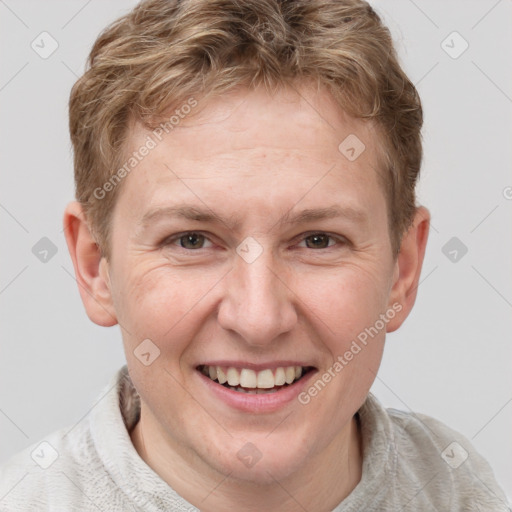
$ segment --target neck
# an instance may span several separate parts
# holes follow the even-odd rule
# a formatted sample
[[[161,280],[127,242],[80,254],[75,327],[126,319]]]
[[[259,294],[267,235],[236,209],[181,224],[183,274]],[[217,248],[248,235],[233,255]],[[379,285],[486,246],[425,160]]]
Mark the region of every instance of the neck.
[[[205,512],[225,512],[240,509],[250,512],[255,512],[263,509],[284,512],[293,512],[306,510],[331,511],[351,493],[361,479],[362,469],[362,450],[359,423],[357,414],[322,452],[306,459],[301,467],[284,479],[279,480],[273,479],[266,484],[256,483],[238,479],[232,474],[225,475],[215,470],[193,452],[173,443],[159,435],[142,413],[141,418],[131,433],[131,437],[135,448],[143,460],[182,497]]]

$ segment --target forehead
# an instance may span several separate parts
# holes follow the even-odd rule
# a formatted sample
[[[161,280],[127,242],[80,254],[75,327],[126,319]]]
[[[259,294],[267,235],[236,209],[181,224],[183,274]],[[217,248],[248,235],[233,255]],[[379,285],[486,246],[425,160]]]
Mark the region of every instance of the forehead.
[[[286,197],[292,205],[300,199],[305,207],[321,200],[347,203],[343,207],[352,208],[371,201],[370,195],[382,192],[378,186],[380,168],[379,164],[380,138],[371,123],[353,119],[344,114],[327,91],[304,87],[299,89],[282,89],[271,95],[264,89],[239,89],[213,99],[173,123],[168,133],[150,130],[135,122],[128,137],[127,156],[136,152],[150,140],[152,148],[125,180],[120,201],[130,200],[130,216],[145,216],[150,208],[171,204],[186,197],[193,202],[227,206],[226,198],[236,195],[246,198],[236,208],[260,208],[265,213],[264,201],[287,208]],[[180,110],[179,105],[171,114]]]

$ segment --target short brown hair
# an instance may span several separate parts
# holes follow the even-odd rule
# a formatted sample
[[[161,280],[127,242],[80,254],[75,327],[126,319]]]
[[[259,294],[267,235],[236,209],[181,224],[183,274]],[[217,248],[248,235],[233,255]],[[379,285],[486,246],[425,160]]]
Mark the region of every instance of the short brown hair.
[[[392,245],[395,252],[399,249],[402,235],[410,226],[416,209],[415,187],[421,164],[422,152],[421,140],[422,108],[416,89],[399,65],[390,34],[373,9],[362,0],[146,0],[137,5],[130,13],[111,24],[98,38],[90,53],[87,72],[74,84],[70,99],[70,130],[74,151],[74,163],[77,200],[82,204],[90,226],[105,255],[109,254],[109,225],[119,186],[98,200],[96,191],[113,177],[120,163],[131,120],[139,120],[149,127],[171,107],[186,102],[189,97],[223,93],[237,86],[255,87],[264,84],[270,91],[305,78],[311,79],[328,90],[343,110],[353,117],[374,121],[382,136],[385,155],[382,172],[387,197]]]

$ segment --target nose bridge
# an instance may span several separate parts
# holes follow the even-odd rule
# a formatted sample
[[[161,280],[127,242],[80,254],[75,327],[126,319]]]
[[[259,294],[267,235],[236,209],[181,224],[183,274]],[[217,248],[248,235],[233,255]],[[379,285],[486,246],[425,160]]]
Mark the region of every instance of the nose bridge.
[[[263,258],[259,261],[256,261],[250,264],[240,263],[242,287],[245,291],[245,298],[244,302],[246,306],[253,315],[258,316],[262,316],[272,312],[275,317],[277,312],[275,308],[278,304],[281,290],[277,290],[279,281],[268,260]]]
[[[236,332],[245,339],[247,343],[255,345],[263,345],[273,341],[276,337],[291,329],[297,320],[296,313],[287,288],[280,278],[270,253],[265,251],[253,261],[247,261],[242,257],[236,258],[235,266],[226,287],[226,295],[219,311],[219,321],[225,328]]]

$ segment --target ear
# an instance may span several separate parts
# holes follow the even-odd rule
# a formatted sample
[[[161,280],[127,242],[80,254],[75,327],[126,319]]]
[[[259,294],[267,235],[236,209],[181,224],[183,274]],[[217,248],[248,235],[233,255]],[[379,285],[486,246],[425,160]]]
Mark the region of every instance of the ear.
[[[396,260],[393,280],[393,284],[389,300],[388,307],[393,309],[397,313],[393,319],[388,322],[387,327],[387,332],[392,332],[400,327],[411,311],[416,299],[417,291],[428,237],[430,222],[430,213],[425,207],[419,207],[416,212],[412,225],[402,239],[400,250]]]
[[[108,272],[108,261],[102,255],[100,249],[91,232],[81,205],[77,202],[72,202],[66,208],[63,221],[66,240],[73,263],[80,294],[88,316],[93,322],[101,326],[112,326],[118,323],[113,305]]]

